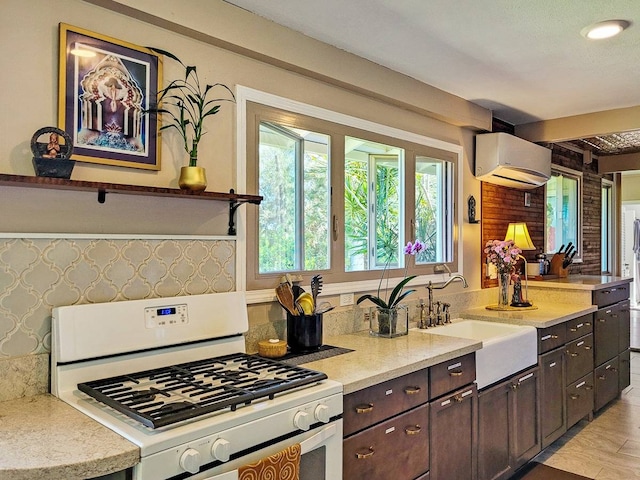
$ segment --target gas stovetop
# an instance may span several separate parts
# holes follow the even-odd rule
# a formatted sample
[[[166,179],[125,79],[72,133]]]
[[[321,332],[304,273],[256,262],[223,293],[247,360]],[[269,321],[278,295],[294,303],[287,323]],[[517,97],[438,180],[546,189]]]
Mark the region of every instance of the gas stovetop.
[[[233,411],[258,399],[268,398],[273,399],[276,394],[318,382],[327,378],[326,374],[253,355],[237,353],[124,375],[77,384],[79,390],[151,428],[157,428],[197,417],[227,408]]]

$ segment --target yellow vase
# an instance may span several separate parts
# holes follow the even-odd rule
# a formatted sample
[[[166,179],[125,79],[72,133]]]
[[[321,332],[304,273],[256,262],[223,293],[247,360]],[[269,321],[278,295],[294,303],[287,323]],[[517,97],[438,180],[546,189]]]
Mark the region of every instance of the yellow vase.
[[[179,187],[182,189],[196,191],[202,191],[206,189],[207,183],[205,170],[203,167],[191,166],[181,167],[179,182]]]

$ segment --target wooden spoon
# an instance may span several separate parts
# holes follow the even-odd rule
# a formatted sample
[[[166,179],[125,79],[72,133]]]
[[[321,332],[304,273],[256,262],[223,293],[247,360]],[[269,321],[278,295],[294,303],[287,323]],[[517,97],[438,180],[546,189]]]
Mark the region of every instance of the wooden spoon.
[[[290,284],[286,283],[281,283],[275,289],[277,298],[279,302],[290,314],[294,316],[298,316],[298,312],[296,307],[292,289]]]

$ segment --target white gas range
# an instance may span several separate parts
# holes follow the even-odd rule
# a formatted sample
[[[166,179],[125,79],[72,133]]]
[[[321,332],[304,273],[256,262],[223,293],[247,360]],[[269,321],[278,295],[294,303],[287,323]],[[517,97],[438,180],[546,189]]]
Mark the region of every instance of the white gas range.
[[[52,393],[61,399],[139,446],[142,460],[133,470],[133,480],[198,479],[235,479],[239,466],[259,460],[297,442],[302,446],[300,479],[341,479],[342,455],[342,386],[322,373],[245,353],[244,333],[248,328],[245,295],[241,292],[224,293],[70,306],[54,308],[52,323]]]

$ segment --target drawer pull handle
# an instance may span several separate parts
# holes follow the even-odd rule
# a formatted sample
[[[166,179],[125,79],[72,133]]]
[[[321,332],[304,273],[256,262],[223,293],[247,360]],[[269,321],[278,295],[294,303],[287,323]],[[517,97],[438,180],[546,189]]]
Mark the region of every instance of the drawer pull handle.
[[[374,404],[370,403],[369,404],[365,404],[357,405],[355,408],[356,413],[359,414],[369,413],[373,411]]]
[[[586,327],[587,326],[591,326],[591,323],[589,322],[585,322]]]
[[[405,428],[405,433],[408,435],[415,435],[420,433],[421,432],[421,428],[420,425],[416,425],[414,426],[410,426]]]
[[[374,453],[374,449],[371,445],[368,449],[369,450],[365,453],[356,452],[356,454],[355,454],[357,459],[363,459],[370,458]]]
[[[459,403],[463,401],[465,399],[462,396],[458,395],[457,394],[454,398],[455,401]]]
[[[606,319],[600,318],[597,320],[601,323],[605,323],[606,321]]]
[[[598,376],[598,379],[601,380],[606,380],[606,375],[602,375]]]
[[[592,347],[589,345],[587,345],[583,348],[588,351],[589,349],[590,351]]]
[[[418,394],[421,390],[422,389],[418,386],[409,386],[411,387],[406,387],[404,390],[407,395],[411,395]]]
[[[593,388],[594,387],[590,385],[586,385],[585,388],[587,390],[592,390]]]
[[[463,371],[459,370],[456,371],[453,371],[449,372],[449,375],[453,377],[463,376]]]
[[[580,395],[578,394],[570,394],[570,398],[573,400],[578,400],[580,397]]]
[[[571,352],[572,351],[567,351],[568,355],[572,357],[576,357],[579,356],[579,353]]]
[[[518,389],[518,384],[511,383],[510,386],[511,390],[515,391],[516,390]]]

